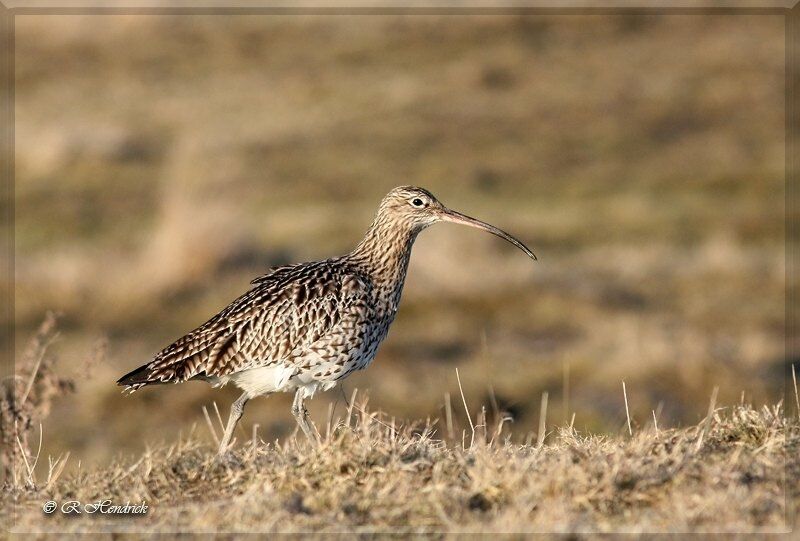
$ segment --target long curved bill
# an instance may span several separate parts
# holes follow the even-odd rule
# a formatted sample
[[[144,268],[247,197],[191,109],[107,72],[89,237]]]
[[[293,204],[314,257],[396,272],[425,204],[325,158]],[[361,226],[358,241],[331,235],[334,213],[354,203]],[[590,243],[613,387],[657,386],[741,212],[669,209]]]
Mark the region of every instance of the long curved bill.
[[[473,227],[486,231],[506,240],[514,245],[527,254],[532,260],[537,260],[536,255],[526,246],[519,240],[502,230],[489,224],[449,209],[445,208],[442,212],[442,220]]]

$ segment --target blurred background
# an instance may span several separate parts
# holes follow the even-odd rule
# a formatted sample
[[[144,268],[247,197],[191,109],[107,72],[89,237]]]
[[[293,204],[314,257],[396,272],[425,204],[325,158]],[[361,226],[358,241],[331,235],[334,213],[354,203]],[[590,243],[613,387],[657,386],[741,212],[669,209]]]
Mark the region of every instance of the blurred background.
[[[143,450],[147,442],[172,441],[198,423],[197,433],[208,438],[201,409],[216,400],[224,415],[238,391],[199,383],[151,388],[123,397],[114,381],[249,289],[248,281],[273,265],[325,258],[351,250],[366,229],[382,196],[395,185],[415,184],[428,188],[448,206],[500,226],[524,240],[540,256],[537,264],[496,237],[444,224],[424,232],[416,243],[400,313],[373,366],[343,383],[348,398],[354,388],[369,392],[370,404],[402,419],[443,417],[444,393],[450,392],[459,423],[465,423],[454,370],[458,367],[472,414],[493,402],[514,417],[515,438],[536,429],[542,392],[549,392],[548,427],[563,425],[574,415],[578,430],[619,431],[625,422],[623,379],[635,425],[649,424],[656,409],[660,428],[695,422],[705,414],[713,387],[720,386],[718,403],[778,401],[789,366],[784,343],[784,21],[779,15],[282,15],[254,16],[17,15],[16,20],[15,348],[19,354],[49,309],[62,312],[59,337],[51,347],[60,359],[58,370],[79,380],[75,394],[63,399],[45,425],[45,452],[70,451],[85,463]],[[264,439],[284,438],[294,430],[288,394],[251,401],[242,422],[247,434],[256,422]],[[333,403],[343,412],[342,393],[337,388],[312,400],[311,413],[319,422]],[[103,338],[108,344],[105,358],[87,368],[86,361]]]

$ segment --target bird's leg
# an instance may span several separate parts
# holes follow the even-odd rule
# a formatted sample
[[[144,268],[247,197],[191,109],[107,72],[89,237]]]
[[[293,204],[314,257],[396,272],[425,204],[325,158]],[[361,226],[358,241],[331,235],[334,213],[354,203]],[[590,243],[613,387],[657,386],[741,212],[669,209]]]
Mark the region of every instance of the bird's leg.
[[[245,405],[249,399],[249,395],[245,392],[232,404],[229,417],[222,440],[221,440],[218,452],[218,456],[224,455],[227,450],[233,435],[234,430],[239,420],[241,419]]]
[[[292,407],[292,412],[298,424],[308,439],[313,444],[319,444],[319,439],[313,425],[308,418],[308,413],[304,405],[304,388],[298,388],[295,395]]]

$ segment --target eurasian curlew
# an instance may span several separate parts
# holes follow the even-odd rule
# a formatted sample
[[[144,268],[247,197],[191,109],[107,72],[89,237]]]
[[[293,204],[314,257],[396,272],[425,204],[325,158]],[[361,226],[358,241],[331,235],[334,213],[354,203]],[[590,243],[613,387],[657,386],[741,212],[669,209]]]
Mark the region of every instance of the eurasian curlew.
[[[308,418],[303,400],[331,388],[354,371],[363,369],[370,364],[396,315],[414,241],[421,231],[434,223],[446,221],[480,228],[507,240],[536,260],[534,253],[518,240],[496,227],[446,208],[429,191],[416,187],[405,186],[393,189],[381,201],[376,217],[363,239],[350,254],[325,260],[273,268],[271,272],[252,281],[253,287],[208,321],[164,349],[148,363],[120,378],[117,383],[132,391],[151,384],[204,380],[216,387],[232,382],[244,392],[233,404],[219,451],[220,455],[226,451],[247,401],[254,397],[279,392],[295,391],[292,412],[298,424],[310,441],[316,442],[318,437]]]

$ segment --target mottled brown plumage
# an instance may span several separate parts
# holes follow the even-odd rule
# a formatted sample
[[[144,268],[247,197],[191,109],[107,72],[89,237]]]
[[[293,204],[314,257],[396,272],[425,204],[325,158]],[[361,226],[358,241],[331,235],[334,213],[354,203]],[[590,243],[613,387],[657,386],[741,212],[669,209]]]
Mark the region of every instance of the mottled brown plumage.
[[[145,385],[201,379],[217,386],[232,382],[245,392],[233,405],[219,453],[226,450],[246,402],[253,397],[280,391],[296,391],[293,411],[300,427],[313,441],[317,436],[308,420],[302,401],[318,391],[327,390],[355,370],[363,369],[372,361],[397,312],[413,243],[419,232],[436,222],[449,221],[481,228],[508,240],[535,259],[531,250],[505,232],[446,208],[429,192],[420,188],[405,186],[393,189],[382,201],[374,221],[363,239],[351,253],[327,260],[280,267],[252,281],[253,287],[208,321],[157,354],[152,361],[122,377],[118,382],[132,392]]]

